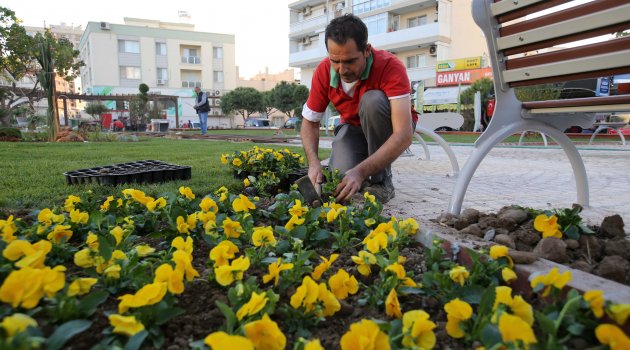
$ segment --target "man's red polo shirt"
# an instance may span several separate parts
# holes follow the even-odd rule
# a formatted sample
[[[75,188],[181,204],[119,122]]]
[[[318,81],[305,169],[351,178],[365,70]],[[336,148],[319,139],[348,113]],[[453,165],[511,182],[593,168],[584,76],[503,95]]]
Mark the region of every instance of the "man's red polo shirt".
[[[343,90],[340,81],[340,77],[334,70],[328,57],[321,62],[316,69],[313,76],[310,93],[306,105],[311,111],[323,113],[331,101],[340,114],[342,123],[360,125],[358,113],[359,103],[364,93],[370,90],[382,90],[389,99],[411,94],[410,84],[405,67],[395,55],[383,50],[372,49],[367,61],[366,67],[360,79],[355,87],[353,97],[348,96]],[[418,118],[417,114],[412,106],[411,111],[414,124]]]

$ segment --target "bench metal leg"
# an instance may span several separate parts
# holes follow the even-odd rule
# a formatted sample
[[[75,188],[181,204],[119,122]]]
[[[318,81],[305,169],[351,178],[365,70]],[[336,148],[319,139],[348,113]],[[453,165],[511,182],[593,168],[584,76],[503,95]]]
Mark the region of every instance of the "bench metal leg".
[[[522,141],[524,137],[527,132],[531,132],[531,130],[526,130],[521,133],[518,143],[518,147],[522,145]],[[538,132],[542,137],[543,138],[544,146],[545,147],[549,146],[548,145],[548,143],[546,135],[544,133]],[[536,132],[538,131],[533,131]]]
[[[456,157],[450,146],[443,138],[433,131],[420,126],[416,126],[416,130],[415,135],[416,139],[422,140],[421,143],[425,144],[425,150],[428,156],[428,148],[424,142],[422,139],[421,134],[427,135],[441,146],[444,150],[449,158],[453,171],[453,176],[457,176],[460,170],[458,162]]]
[[[430,153],[427,145],[420,134],[416,132],[417,133],[414,133],[415,138],[417,139],[422,146],[426,155],[427,160],[430,160]]]
[[[620,136],[622,144],[622,146],[625,146],[626,145],[626,141],[624,136],[622,132],[618,129],[617,128],[613,128],[606,126],[598,126],[598,127],[591,137],[588,144],[591,145],[593,141],[595,138],[596,134],[603,130],[612,129]]]
[[[545,133],[552,137],[563,149],[567,155],[571,164],[576,182],[577,194],[577,202],[583,206],[588,206],[589,202],[589,197],[587,176],[583,161],[576,147],[566,135],[559,130],[541,122],[521,120],[510,125],[504,125],[501,129],[496,129],[494,134],[487,134],[485,139],[481,142],[477,143],[473,152],[460,173],[455,184],[449,206],[449,212],[456,215],[459,215],[467,188],[476,170],[483,159],[494,146],[512,134],[526,130],[534,130]]]

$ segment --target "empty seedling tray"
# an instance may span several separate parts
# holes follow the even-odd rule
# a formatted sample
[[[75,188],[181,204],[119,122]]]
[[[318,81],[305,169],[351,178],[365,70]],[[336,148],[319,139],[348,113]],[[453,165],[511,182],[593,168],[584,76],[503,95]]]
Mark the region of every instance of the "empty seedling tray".
[[[139,161],[102,166],[86,169],[82,169],[70,171],[64,173],[68,185],[95,183],[103,185],[117,185],[129,183],[156,183],[177,180],[189,180],[191,177],[191,166],[183,166],[171,164],[156,160],[142,160]]]

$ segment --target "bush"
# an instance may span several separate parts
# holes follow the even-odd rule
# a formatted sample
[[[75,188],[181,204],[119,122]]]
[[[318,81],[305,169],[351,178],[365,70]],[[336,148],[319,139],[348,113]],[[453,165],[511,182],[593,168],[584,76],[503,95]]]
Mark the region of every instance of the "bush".
[[[0,127],[0,138],[16,138],[21,140],[22,139],[22,135],[21,131],[17,128],[9,127]]]

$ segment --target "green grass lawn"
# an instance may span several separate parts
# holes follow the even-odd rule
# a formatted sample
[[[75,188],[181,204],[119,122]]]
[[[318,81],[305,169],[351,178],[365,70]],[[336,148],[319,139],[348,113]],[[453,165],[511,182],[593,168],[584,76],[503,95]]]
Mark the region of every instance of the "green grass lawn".
[[[46,207],[62,205],[65,198],[70,194],[81,196],[91,190],[98,196],[119,195],[124,188],[135,188],[144,191],[149,195],[156,196],[162,193],[177,191],[180,186],[188,186],[197,194],[205,194],[215,190],[222,185],[236,190],[240,185],[240,181],[233,178],[228,168],[220,163],[220,154],[249,149],[255,144],[217,141],[147,138],[137,142],[40,143],[21,142],[17,143],[0,142],[0,208],[11,210],[24,209],[40,209]],[[80,169],[145,159],[159,160],[174,164],[192,166],[192,179],[187,181],[176,181],[159,184],[130,184],[116,187],[93,184],[67,185],[63,172]],[[257,145],[261,147],[276,148],[288,148],[303,155],[302,147],[289,147],[285,144],[281,143],[275,145]],[[319,153],[322,158],[328,157],[329,151],[323,150]]]

